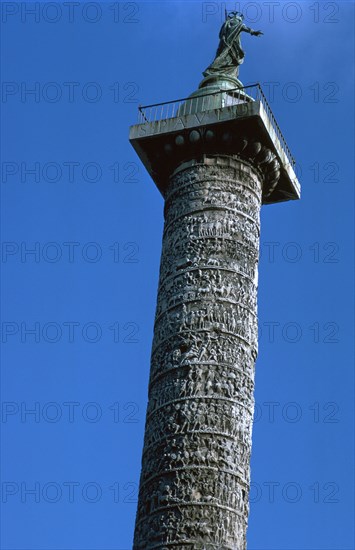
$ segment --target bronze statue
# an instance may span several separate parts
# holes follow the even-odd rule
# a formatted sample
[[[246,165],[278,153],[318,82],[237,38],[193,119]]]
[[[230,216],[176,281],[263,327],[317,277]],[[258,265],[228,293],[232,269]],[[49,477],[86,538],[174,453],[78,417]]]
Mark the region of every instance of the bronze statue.
[[[233,11],[226,15],[226,20],[222,26],[219,35],[220,42],[214,60],[208,68],[204,71],[203,75],[206,76],[224,75],[235,78],[239,75],[239,66],[243,63],[245,54],[241,46],[241,34],[243,31],[255,36],[259,36],[263,34],[261,31],[256,31],[243,24],[244,15],[239,12]]]

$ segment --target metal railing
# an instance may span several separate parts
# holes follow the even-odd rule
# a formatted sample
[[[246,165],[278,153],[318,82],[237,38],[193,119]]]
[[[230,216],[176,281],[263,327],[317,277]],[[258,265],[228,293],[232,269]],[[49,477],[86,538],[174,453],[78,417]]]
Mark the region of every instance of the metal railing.
[[[296,161],[291,152],[284,137],[278,124],[273,113],[270,105],[259,83],[254,86],[257,86],[259,91],[260,95],[259,101],[261,102],[274,130],[289,161],[291,166],[294,167],[296,163]]]
[[[198,112],[209,111],[218,108],[241,104],[246,104],[255,101],[260,101],[270,121],[275,133],[278,138],[291,166],[295,166],[295,161],[273,113],[268,101],[259,83],[258,83],[241,88],[237,88],[228,90],[221,90],[208,94],[203,94],[192,97],[184,98],[166,102],[138,107],[138,124],[151,123],[192,114]]]

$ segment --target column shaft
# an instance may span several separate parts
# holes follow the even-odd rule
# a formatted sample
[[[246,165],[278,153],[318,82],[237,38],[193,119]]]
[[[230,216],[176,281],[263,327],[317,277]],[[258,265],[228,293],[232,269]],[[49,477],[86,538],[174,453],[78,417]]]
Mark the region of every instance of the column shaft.
[[[235,157],[209,155],[179,166],[171,177],[165,199],[165,220],[159,286],[152,352],[147,415],[134,546],[134,550],[172,549],[219,550],[244,550],[246,546],[250,468],[251,438],[254,403],[254,365],[257,353],[257,269],[258,265],[262,176],[256,167]]]

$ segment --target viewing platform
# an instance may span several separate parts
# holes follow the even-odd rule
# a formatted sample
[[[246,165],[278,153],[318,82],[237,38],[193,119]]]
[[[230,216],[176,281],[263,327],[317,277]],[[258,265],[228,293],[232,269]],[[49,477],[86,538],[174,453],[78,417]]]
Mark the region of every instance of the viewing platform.
[[[240,155],[246,160],[262,165],[268,162],[273,162],[274,169],[273,174],[277,176],[277,182],[270,175],[263,191],[263,204],[300,199],[300,185],[295,173],[295,161],[260,84],[255,84],[241,88],[221,90],[211,93],[203,93],[203,88],[186,98],[138,107],[138,123],[130,128],[129,140],[163,196],[169,176],[178,165],[194,158],[198,159],[199,155],[212,153],[222,155]],[[265,148],[272,152],[273,158],[263,158]]]

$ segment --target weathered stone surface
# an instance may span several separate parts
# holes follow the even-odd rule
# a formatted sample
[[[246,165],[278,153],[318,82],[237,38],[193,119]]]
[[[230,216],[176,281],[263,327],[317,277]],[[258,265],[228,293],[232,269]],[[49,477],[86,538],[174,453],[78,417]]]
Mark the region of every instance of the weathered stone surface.
[[[172,549],[221,550],[245,550],[248,513],[249,467],[254,400],[254,365],[257,354],[257,273],[263,176],[261,171],[244,159],[221,156],[205,155],[199,159],[180,165],[170,179],[165,198],[165,221],[158,296],[152,352],[147,416],[134,544],[134,550]]]

